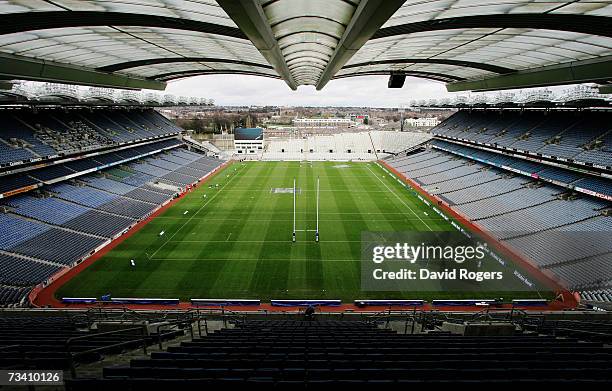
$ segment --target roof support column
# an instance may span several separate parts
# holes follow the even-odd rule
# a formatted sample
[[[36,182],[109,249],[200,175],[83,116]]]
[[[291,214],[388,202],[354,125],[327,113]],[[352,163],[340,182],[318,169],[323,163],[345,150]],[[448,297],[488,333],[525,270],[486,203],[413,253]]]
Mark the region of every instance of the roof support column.
[[[316,85],[316,90],[321,90],[332,78],[348,61],[378,30],[403,4],[406,0],[362,0],[359,4],[352,18],[334,52],[324,71]]]
[[[232,19],[278,73],[285,81],[292,90],[297,90],[297,85],[290,72],[286,62],[262,8],[260,4],[257,0],[218,0],[219,4]]]

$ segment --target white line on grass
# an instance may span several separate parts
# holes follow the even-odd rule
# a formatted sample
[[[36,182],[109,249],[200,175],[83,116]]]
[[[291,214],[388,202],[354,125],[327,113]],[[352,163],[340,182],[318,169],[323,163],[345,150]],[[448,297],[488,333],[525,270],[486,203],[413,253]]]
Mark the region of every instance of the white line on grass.
[[[371,191],[353,190],[347,189],[335,190],[331,190],[320,190],[320,192],[335,193],[344,193],[348,192],[355,193],[363,193],[367,194],[372,193],[384,193],[387,191],[381,190]],[[245,188],[238,188],[234,187],[234,188],[225,190],[228,192],[242,192],[246,191],[251,192],[260,192],[273,193],[273,188],[270,188],[270,190],[256,190]],[[298,189],[299,193],[306,192],[316,192],[316,190]],[[291,194],[291,192],[278,192],[277,194]]]
[[[402,212],[319,212],[320,214],[333,215],[341,215],[339,216],[348,215],[406,215],[406,212],[400,211]],[[261,214],[269,215],[269,212],[260,212],[254,211],[247,213],[234,213],[233,216],[239,216],[243,215],[248,216],[254,215]],[[157,220],[166,219],[181,219],[181,217],[171,216],[160,216],[156,218]],[[294,212],[289,212],[275,211],[276,214],[288,214],[292,215]],[[221,220],[242,220],[237,218],[215,218]],[[287,221],[293,221],[291,218]],[[211,213],[215,213],[215,211],[211,211]],[[206,219],[210,218],[207,215]],[[209,219],[215,219],[214,217]],[[433,217],[432,220],[436,220]]]
[[[292,243],[292,240],[233,240],[228,243]],[[225,243],[229,241],[224,240],[178,240],[176,241],[171,241],[174,243]],[[361,243],[361,240],[321,240],[320,243]]]
[[[157,258],[153,260],[176,261],[226,261],[230,262],[243,261],[253,261],[253,262],[262,260],[267,261],[281,261],[288,262],[286,261],[308,262],[312,262],[317,260],[309,259],[278,258],[234,258],[230,259],[226,258]],[[321,259],[320,262],[361,262],[361,260],[357,259]]]
[[[369,166],[367,166],[368,170],[391,192],[399,201],[411,211],[413,215],[417,217],[430,231],[433,231],[431,227],[411,208],[408,204],[389,187]]]
[[[398,222],[407,221],[417,221],[420,219],[409,217],[404,217],[393,219],[389,218],[379,219],[373,218],[369,218],[368,221],[372,221],[374,222],[378,221],[382,222],[387,221],[394,221]],[[207,215],[206,217],[199,218],[201,217],[196,218],[197,220],[216,221],[244,221],[244,218],[226,218],[208,217],[211,215]],[[357,219],[344,218],[340,219],[326,219],[325,222],[341,222],[345,221],[350,222],[354,222],[363,221],[363,219]],[[248,222],[266,222],[271,221],[268,219],[248,219]],[[274,222],[292,222],[292,219],[275,219]],[[301,220],[307,222],[316,222],[316,219],[307,219]],[[426,220],[436,221],[436,218],[429,217],[424,219]],[[166,217],[166,219],[181,219],[176,217]],[[401,215],[405,216],[405,213],[397,213],[394,215]]]
[[[163,247],[175,237],[178,232],[182,230],[183,227],[193,220],[194,217],[198,215],[203,208],[215,199],[222,191],[234,178],[238,176],[237,174],[234,174],[213,196],[209,198],[207,202],[202,205],[192,216],[169,237],[167,241],[162,244],[155,252],[151,254],[150,259],[154,257]]]

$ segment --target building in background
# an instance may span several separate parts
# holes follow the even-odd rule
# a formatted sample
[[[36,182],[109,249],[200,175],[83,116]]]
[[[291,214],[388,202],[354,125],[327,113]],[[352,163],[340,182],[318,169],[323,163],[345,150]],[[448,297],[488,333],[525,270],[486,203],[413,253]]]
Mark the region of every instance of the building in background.
[[[221,134],[216,134],[212,135],[212,139],[211,142],[218,148],[224,151],[234,151],[234,134],[223,133]]]
[[[313,127],[311,128],[320,127],[347,127],[354,126],[356,123],[349,118],[296,118],[292,121],[294,126],[299,127]]]
[[[429,128],[437,126],[441,121],[436,117],[424,117],[422,118],[409,118],[405,119],[405,126],[408,127]]]
[[[351,121],[355,122],[357,124],[366,125],[370,124],[369,123],[370,118],[368,114],[351,114],[350,117]]]
[[[238,154],[245,154],[243,155],[262,153],[263,151],[263,128],[234,128],[234,140],[235,152]]]

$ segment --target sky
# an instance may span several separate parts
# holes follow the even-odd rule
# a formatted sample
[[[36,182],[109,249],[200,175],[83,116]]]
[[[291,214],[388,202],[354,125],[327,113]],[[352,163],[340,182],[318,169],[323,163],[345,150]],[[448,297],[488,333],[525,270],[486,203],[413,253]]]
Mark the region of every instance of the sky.
[[[313,86],[301,86],[294,92],[281,80],[256,76],[238,75],[207,75],[169,82],[165,92],[176,95],[194,96],[214,99],[216,105],[237,105],[254,106],[267,105],[290,106],[343,106],[394,107],[407,106],[411,100],[438,98],[452,95],[447,93],[443,83],[416,78],[407,77],[403,89],[391,89],[387,88],[388,76],[369,76],[348,78],[330,81],[321,91],[317,91]]]

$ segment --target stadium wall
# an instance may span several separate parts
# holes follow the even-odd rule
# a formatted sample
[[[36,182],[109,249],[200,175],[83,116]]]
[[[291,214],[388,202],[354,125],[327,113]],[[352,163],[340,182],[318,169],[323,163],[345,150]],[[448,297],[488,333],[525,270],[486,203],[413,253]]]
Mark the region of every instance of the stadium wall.
[[[519,264],[541,280],[547,286],[554,290],[556,294],[561,294],[565,304],[571,307],[575,307],[578,304],[574,296],[563,284],[556,276],[549,272],[541,270],[530,261],[526,259],[508,245],[501,242],[477,224],[471,221],[468,217],[453,209],[441,199],[425,191],[418,183],[407,177],[385,162],[379,159],[379,163],[399,178],[416,190],[420,194],[435,205],[454,218],[461,224],[471,230],[483,236],[492,243],[503,255],[508,257]]]

